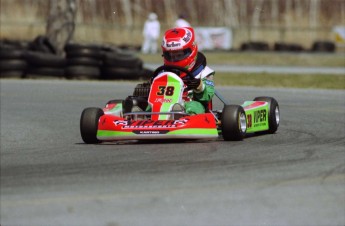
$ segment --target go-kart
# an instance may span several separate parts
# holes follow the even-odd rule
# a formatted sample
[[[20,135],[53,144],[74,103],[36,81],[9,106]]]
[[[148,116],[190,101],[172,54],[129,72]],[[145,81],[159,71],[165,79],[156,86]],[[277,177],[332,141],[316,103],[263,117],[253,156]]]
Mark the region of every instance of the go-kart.
[[[85,143],[90,144],[123,140],[166,139],[215,139],[222,138],[227,141],[238,141],[243,140],[248,133],[275,133],[279,125],[280,117],[279,106],[276,100],[271,97],[257,97],[252,101],[246,101],[241,105],[229,105],[219,93],[215,90],[215,96],[217,96],[224,105],[223,109],[219,110],[212,109],[212,101],[205,105],[206,113],[189,115],[183,111],[175,111],[171,108],[177,103],[183,105],[184,101],[188,101],[187,93],[185,83],[179,74],[184,73],[188,74],[184,78],[191,79],[195,79],[188,70],[182,68],[162,65],[153,72],[153,78],[150,82],[138,84],[135,88],[132,95],[123,100],[110,100],[103,109],[93,107],[84,109],[81,115],[80,124],[81,137]]]

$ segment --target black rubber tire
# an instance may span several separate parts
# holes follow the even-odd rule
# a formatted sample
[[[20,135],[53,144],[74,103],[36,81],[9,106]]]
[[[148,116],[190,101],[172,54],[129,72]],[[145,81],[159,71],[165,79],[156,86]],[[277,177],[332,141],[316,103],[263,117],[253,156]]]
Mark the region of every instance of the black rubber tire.
[[[153,73],[154,71],[150,69],[144,68],[141,71],[140,69],[139,78],[141,80],[148,80],[152,78],[153,77]]]
[[[278,102],[274,99],[275,98],[262,96],[263,97],[258,97],[254,98],[254,101],[264,101],[269,103],[268,121],[269,123],[269,130],[267,131],[259,132],[262,133],[267,133],[272,134],[276,132],[279,126],[280,117],[279,114],[279,107]],[[278,119],[276,116],[276,108],[278,108]]]
[[[97,135],[98,125],[99,119],[104,113],[102,109],[98,108],[90,107],[92,108],[88,108],[84,109],[81,115],[80,122],[80,130],[81,136],[83,140],[86,144],[93,144],[100,143],[101,141],[97,139]]]
[[[64,48],[65,51],[68,52],[72,52],[76,50],[85,49],[93,50],[98,51],[100,51],[102,48],[103,47],[95,44],[90,44],[74,43],[67,43]]]
[[[67,79],[99,79],[101,74],[100,69],[99,67],[87,66],[69,66],[65,68],[65,74]]]
[[[0,48],[0,60],[4,60],[17,59],[24,59],[24,57],[25,51],[21,49],[2,48]]]
[[[289,44],[289,51],[292,52],[300,52],[304,51],[304,49],[302,45],[298,44],[297,44],[291,43],[293,44]]]
[[[32,78],[45,77],[49,77],[64,78],[65,76],[65,72],[64,68],[43,67],[29,67],[27,71],[25,77],[26,78]],[[38,75],[40,76],[37,76]]]
[[[239,48],[243,51],[267,51],[269,50],[269,46],[268,43],[264,42],[245,42],[247,43],[242,43],[241,47]]]
[[[274,43],[274,45],[273,50],[276,51],[281,51],[285,52],[289,51],[289,45],[285,43],[277,42],[278,43]]]
[[[3,49],[3,48],[8,49],[17,49],[26,50],[30,47],[31,41],[16,40],[8,39],[4,39],[0,40],[0,48]]]
[[[26,73],[22,70],[12,70],[10,71],[0,71],[0,78],[14,78],[19,79],[17,78],[22,78],[24,77],[24,73]]]
[[[67,58],[67,65],[72,66],[72,65],[75,66],[79,65],[80,66],[92,66],[97,67],[101,66],[102,62],[101,60],[89,57],[75,57],[71,58]]]
[[[101,60],[103,57],[103,56],[102,52],[98,49],[93,48],[89,48],[85,47],[85,48],[76,49],[72,50],[66,52],[66,58],[73,58],[84,57],[88,57],[97,59]]]
[[[102,74],[101,78],[107,80],[116,80],[120,79],[127,80],[136,80],[140,78],[140,71],[138,70],[127,68],[109,67],[103,67],[102,70]]]
[[[142,69],[143,67],[143,63],[141,59],[132,54],[128,54],[110,53],[104,53],[104,58],[103,63],[105,67],[117,67],[135,69]]]
[[[240,116],[243,115],[245,120],[245,112],[242,106],[238,105],[225,105],[222,112],[221,119],[221,126],[223,139],[227,141],[241,141],[245,137],[246,129],[244,131],[241,129],[240,122]]]
[[[60,68],[60,69],[65,67],[66,63],[66,59],[63,57],[47,53],[37,52],[31,51],[29,51],[25,53],[25,58],[27,62],[31,65],[39,67],[43,67]]]
[[[56,54],[57,52],[55,47],[54,46],[47,37],[43,35],[40,35],[36,37],[33,42],[29,45],[29,49],[33,51],[35,51],[47,53]]]
[[[311,51],[316,52],[335,52],[336,48],[335,43],[334,43],[330,41],[315,41],[312,46]]]
[[[273,48],[274,50],[274,51],[291,52],[299,52],[304,51],[304,49],[300,44],[288,43],[282,43],[279,42],[275,43]]]
[[[25,60],[17,59],[10,59],[8,60],[0,60],[0,71],[3,72],[7,71],[11,71],[16,70],[14,71],[22,70],[26,70],[27,66],[28,66],[26,61]]]

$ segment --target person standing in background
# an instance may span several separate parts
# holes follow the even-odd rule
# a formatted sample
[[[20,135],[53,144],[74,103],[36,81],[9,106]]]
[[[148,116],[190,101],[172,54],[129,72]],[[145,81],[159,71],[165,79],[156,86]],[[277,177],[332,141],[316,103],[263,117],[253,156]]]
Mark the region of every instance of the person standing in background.
[[[178,18],[175,22],[175,27],[191,27],[190,23],[186,20],[186,16],[184,14],[180,14],[178,17]]]
[[[160,23],[157,18],[158,18],[156,13],[150,13],[148,16],[147,20],[145,21],[143,31],[143,35],[144,39],[142,47],[142,53],[147,54],[151,53],[153,54],[157,53],[157,41],[159,37],[160,33]]]

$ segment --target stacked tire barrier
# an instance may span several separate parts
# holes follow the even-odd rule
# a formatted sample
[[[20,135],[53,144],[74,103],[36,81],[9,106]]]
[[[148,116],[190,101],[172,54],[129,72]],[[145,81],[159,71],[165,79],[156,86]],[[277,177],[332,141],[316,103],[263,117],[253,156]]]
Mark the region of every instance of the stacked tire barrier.
[[[83,79],[87,78],[92,79],[99,79],[101,75],[101,71],[102,61],[103,57],[100,48],[97,46],[92,45],[72,44],[67,44],[65,47],[66,56],[67,64],[65,71],[66,78],[71,79]]]
[[[104,64],[102,68],[102,73],[103,79],[134,79],[138,76],[140,76],[141,71],[143,68],[143,62],[139,59],[130,54],[126,53],[122,53],[118,51],[108,51],[104,53],[104,58],[103,62]]]
[[[262,42],[245,42],[244,44],[243,42],[240,48],[241,51],[267,51],[269,50],[269,46],[268,43]]]
[[[25,57],[28,64],[28,67],[26,73],[24,74],[24,78],[64,78],[65,76],[65,69],[64,69],[66,61],[65,58],[52,54],[40,52],[30,51],[25,52]]]
[[[28,49],[25,51],[24,56],[28,66],[23,76],[25,78],[63,78],[65,73],[64,70],[65,62],[65,58],[56,55],[56,50],[50,42],[47,37],[41,35],[36,37],[33,41],[29,43]]]
[[[298,52],[305,51],[303,47],[301,45],[292,43],[288,43],[276,42],[274,45],[273,49],[274,51],[285,52]]]
[[[0,69],[1,77],[4,78],[22,78],[25,74],[28,66],[27,62],[25,58],[26,49],[28,48],[28,43],[20,42],[14,42],[6,40],[1,43],[0,54]]]
[[[315,41],[312,46],[311,50],[314,52],[334,52],[336,49],[336,47],[334,43],[329,41]]]
[[[315,41],[310,48],[311,49],[305,48],[301,45],[296,43],[290,43],[278,42],[274,43],[273,47],[271,49],[268,43],[259,41],[249,41],[251,42],[246,42],[242,43],[240,47],[240,51],[265,51],[286,52],[326,52],[331,53],[336,51],[336,44],[330,41]]]
[[[49,41],[45,36],[39,36],[32,41],[28,42],[4,40],[0,41],[0,78],[42,78],[75,79],[89,79],[93,80],[97,79],[112,80],[133,80],[146,79],[150,78],[152,74],[152,70],[143,68],[143,62],[130,51],[123,50],[115,46],[107,45],[84,44],[76,43],[70,43],[65,46],[65,57],[56,56],[56,51]]]

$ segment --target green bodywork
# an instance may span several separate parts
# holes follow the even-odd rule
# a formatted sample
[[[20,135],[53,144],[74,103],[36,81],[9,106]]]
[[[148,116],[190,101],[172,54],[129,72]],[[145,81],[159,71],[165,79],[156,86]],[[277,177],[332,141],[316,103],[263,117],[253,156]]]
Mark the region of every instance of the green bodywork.
[[[190,136],[191,138],[194,136],[202,136],[211,137],[209,136],[217,137],[218,133],[216,129],[206,129],[208,128],[203,129],[197,128],[199,129],[193,129],[187,128],[185,129],[180,129],[168,132],[169,133],[162,135],[165,137],[172,135],[170,136],[176,136],[182,135]],[[122,137],[137,136],[136,134],[130,131],[129,132],[121,131],[98,130],[97,133],[97,137],[103,137],[101,138],[112,137]]]
[[[118,103],[112,108],[110,110],[109,108],[107,112],[113,115],[120,116],[122,116],[123,108],[123,107],[122,103]]]
[[[247,133],[252,133],[257,132],[264,131],[269,129],[269,104],[267,103],[264,105],[256,107],[251,107],[251,105],[255,104],[256,101],[246,101],[241,105],[244,109],[246,114],[247,128]]]

